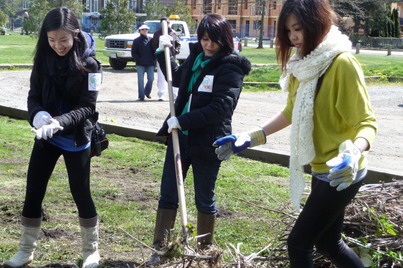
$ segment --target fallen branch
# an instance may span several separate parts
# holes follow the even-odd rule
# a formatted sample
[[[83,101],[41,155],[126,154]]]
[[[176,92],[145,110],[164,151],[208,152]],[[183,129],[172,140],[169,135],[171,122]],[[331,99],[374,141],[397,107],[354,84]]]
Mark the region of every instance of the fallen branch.
[[[297,219],[297,217],[290,214],[286,213],[282,211],[271,209],[266,208],[262,206],[255,204],[249,201],[247,201],[241,198],[234,196],[234,198],[241,201],[257,207],[262,209],[276,213],[278,213],[289,217],[295,219]]]

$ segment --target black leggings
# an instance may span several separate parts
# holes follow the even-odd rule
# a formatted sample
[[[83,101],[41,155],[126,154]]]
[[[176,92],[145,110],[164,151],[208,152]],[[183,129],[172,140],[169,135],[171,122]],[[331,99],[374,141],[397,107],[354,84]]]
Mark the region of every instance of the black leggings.
[[[345,208],[355,196],[361,186],[362,181],[352,185],[346,189],[338,192],[335,187],[331,187],[328,182],[322,181],[312,176],[312,188],[311,193],[290,234],[288,238],[288,250],[290,261],[290,267],[307,268],[313,267],[313,245],[321,253],[339,267],[347,268],[364,267],[359,257],[343,241],[341,235],[345,212]]]
[[[96,216],[97,214],[91,195],[90,188],[90,148],[77,152],[68,152],[63,150],[44,141],[37,141],[36,139],[32,152],[28,169],[26,195],[22,216],[29,218],[37,218],[41,217],[41,206],[45,195],[48,182],[58,159],[63,154],[67,171],[69,180],[70,190],[79,212],[79,217],[84,218],[91,218]]]

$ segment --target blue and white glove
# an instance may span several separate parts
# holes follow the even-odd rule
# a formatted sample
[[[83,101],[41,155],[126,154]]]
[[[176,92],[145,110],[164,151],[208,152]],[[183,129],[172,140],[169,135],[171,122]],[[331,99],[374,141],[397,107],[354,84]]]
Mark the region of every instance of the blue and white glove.
[[[41,128],[43,126],[51,123],[51,116],[48,112],[44,111],[39,111],[34,117],[33,122],[33,126],[37,129]]]
[[[166,34],[167,35],[161,35],[159,38],[159,45],[158,50],[160,51],[164,51],[164,47],[166,46],[168,47],[172,47],[172,43],[170,43],[174,40],[173,39],[170,35]]]
[[[346,140],[340,144],[339,148],[339,152],[338,156],[326,162],[327,165],[332,168],[329,173],[328,178],[330,181],[330,186],[335,187],[337,186],[336,190],[340,191],[348,188],[355,179],[357,174],[359,165],[359,161],[361,157],[361,152],[359,148],[350,140]]]
[[[249,147],[252,147],[266,143],[266,136],[262,128],[259,127],[247,132],[239,134],[235,134],[226,136],[215,141],[213,144],[214,147],[218,147],[215,151],[219,160],[227,160],[232,156],[230,155],[238,153]]]
[[[168,128],[168,133],[171,133],[172,131],[172,129],[181,129],[181,127],[177,118],[178,117],[173,116],[171,117],[167,120]]]
[[[47,140],[48,138],[52,138],[55,133],[60,130],[63,130],[63,127],[61,127],[59,122],[57,120],[53,119],[51,119],[51,123],[46,125],[43,125],[41,128],[37,129],[32,128],[31,132],[35,133],[38,140],[42,139]]]

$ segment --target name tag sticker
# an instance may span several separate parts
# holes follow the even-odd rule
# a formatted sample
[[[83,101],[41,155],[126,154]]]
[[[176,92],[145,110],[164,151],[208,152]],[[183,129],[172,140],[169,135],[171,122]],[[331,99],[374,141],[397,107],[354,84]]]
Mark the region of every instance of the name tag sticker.
[[[206,75],[203,80],[198,89],[198,92],[201,92],[212,93],[214,77],[213,75]]]
[[[88,90],[91,91],[99,91],[101,87],[101,73],[89,73],[88,76]]]

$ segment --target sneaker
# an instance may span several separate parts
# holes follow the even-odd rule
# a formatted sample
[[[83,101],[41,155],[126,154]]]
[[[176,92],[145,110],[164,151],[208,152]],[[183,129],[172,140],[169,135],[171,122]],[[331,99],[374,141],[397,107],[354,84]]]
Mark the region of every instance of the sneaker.
[[[151,99],[151,95],[147,95],[145,96],[149,99]]]
[[[137,100],[141,101],[144,101],[144,98],[140,98]]]
[[[162,98],[157,99],[160,101],[164,101],[164,99]]]

